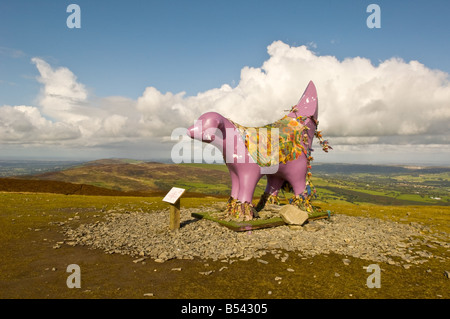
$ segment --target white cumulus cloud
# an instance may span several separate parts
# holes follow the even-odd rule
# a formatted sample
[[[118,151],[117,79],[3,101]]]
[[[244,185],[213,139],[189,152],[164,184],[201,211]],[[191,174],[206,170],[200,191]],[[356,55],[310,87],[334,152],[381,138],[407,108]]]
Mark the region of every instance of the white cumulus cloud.
[[[227,85],[200,93],[195,96],[187,97],[182,93],[161,93],[155,88],[147,88],[138,102],[138,109],[143,115],[143,121],[159,128],[153,134],[168,135],[175,126],[188,126],[203,112],[216,111],[244,125],[260,125],[269,123],[283,117],[285,111],[297,102],[309,81],[313,80],[318,90],[319,104],[319,127],[327,136],[336,137],[339,142],[345,144],[370,143],[422,143],[432,139],[436,143],[448,143],[450,112],[450,86],[448,74],[438,70],[433,70],[416,61],[406,62],[397,58],[388,59],[376,66],[368,59],[358,57],[350,58],[340,61],[332,56],[318,56],[306,46],[292,47],[280,41],[276,41],[268,47],[269,58],[258,68],[246,67],[242,68],[239,84],[233,88]]]
[[[80,113],[74,116],[77,110],[87,103],[88,94],[84,85],[78,82],[76,76],[68,69],[64,67],[54,69],[46,62],[39,58],[32,58],[32,61],[36,66],[40,74],[38,81],[43,84],[39,99],[39,103],[44,113],[57,120],[63,120],[69,122],[75,122],[87,118],[89,114],[84,114]]]
[[[37,80],[43,85],[36,106],[0,106],[0,143],[68,144],[86,146],[93,145],[105,145],[129,141],[134,142],[146,139],[167,139],[176,127],[189,127],[203,112],[216,111],[244,125],[256,126],[270,123],[281,118],[292,105],[296,104],[310,80],[314,82],[318,91],[319,107],[319,128],[330,141],[332,146],[347,145],[439,145],[448,149],[450,132],[450,86],[448,73],[428,68],[417,61],[406,62],[399,58],[392,58],[375,65],[367,58],[353,57],[340,60],[333,56],[320,56],[309,49],[315,47],[314,43],[296,47],[276,40],[266,48],[270,57],[259,67],[242,67],[239,83],[234,87],[224,83],[221,87],[201,92],[194,96],[187,96],[185,92],[160,92],[156,87],[147,87],[137,100],[116,96],[98,98],[90,95],[88,90],[67,67],[54,68],[41,58],[32,59],[40,74]]]
[[[77,127],[67,123],[61,122],[53,122],[43,117],[37,108],[29,106],[4,106],[0,108],[0,141],[3,142],[17,143],[46,144],[60,141],[71,140],[79,138],[81,134]]]

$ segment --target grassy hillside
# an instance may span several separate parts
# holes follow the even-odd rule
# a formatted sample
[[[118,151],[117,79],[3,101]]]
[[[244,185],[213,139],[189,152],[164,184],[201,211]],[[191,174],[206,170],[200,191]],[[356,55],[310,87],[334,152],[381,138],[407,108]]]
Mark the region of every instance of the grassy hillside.
[[[167,208],[168,204],[161,201],[163,194],[174,185],[188,189],[181,202],[181,209],[224,202],[230,191],[230,180],[226,165],[187,164],[178,165],[122,160],[99,160],[59,171],[19,178],[0,179],[0,254],[2,258],[0,265],[0,298],[147,298],[149,293],[155,293],[154,298],[343,298],[449,298],[448,279],[444,273],[449,269],[439,258],[432,258],[425,264],[407,269],[393,265],[382,264],[382,289],[367,289],[365,285],[368,274],[364,269],[371,261],[335,254],[321,255],[306,259],[291,253],[287,263],[265,255],[268,264],[264,265],[255,260],[225,263],[221,261],[185,260],[173,260],[160,264],[148,259],[143,262],[133,262],[128,256],[107,254],[87,247],[68,245],[61,231],[65,226],[76,227],[80,224],[95,224],[101,222],[108,212],[137,212],[150,214],[155,210]],[[353,216],[374,217],[401,223],[419,223],[437,232],[450,233],[450,216],[448,206],[448,175],[444,172],[400,172],[360,171],[346,167],[346,171],[320,170],[313,166],[313,180],[318,190],[319,197],[315,203],[322,209]],[[77,263],[82,269],[82,289],[67,289],[66,282],[68,275],[66,266]],[[448,248],[433,246],[436,256],[448,256]],[[293,265],[298,266],[303,272],[285,271]],[[262,192],[265,182],[261,180],[255,196]],[[210,269],[215,271],[211,276],[201,274]],[[350,266],[343,263],[343,257],[351,260]],[[277,276],[283,277],[282,284],[273,279]],[[222,194],[222,198],[206,194]],[[275,293],[271,296],[267,295],[269,290]],[[439,196],[440,200],[429,198]]]
[[[431,205],[448,206],[450,202],[450,168],[412,168],[393,166],[326,164],[315,164],[312,169],[313,175],[313,182],[317,189],[317,193],[321,201],[332,203],[348,202],[353,203],[369,203],[383,205]],[[169,164],[123,159],[106,159],[86,163],[66,169],[37,175],[18,177],[22,179],[32,180],[55,181],[94,186],[99,188],[122,192],[154,193],[165,193],[172,187],[181,187],[192,193],[221,196],[230,196],[231,183],[227,167],[219,164]],[[258,184],[255,193],[255,197],[259,197],[264,191],[266,181],[264,177]],[[290,198],[291,194],[280,193],[281,198]],[[98,189],[91,189],[96,194],[104,194]],[[32,186],[30,191],[34,191],[36,187]]]
[[[225,195],[229,192],[230,186],[229,175],[225,165],[211,165],[207,166],[189,165],[180,165],[149,162],[122,160],[101,160],[99,161],[89,162],[85,164],[64,170],[29,176],[22,176],[19,178],[26,179],[69,182],[71,183],[91,185],[108,189],[127,192],[134,191],[144,192],[167,191],[172,187],[181,187],[186,189],[187,191],[208,194]]]
[[[448,206],[450,202],[450,168],[444,167],[437,167],[413,168],[393,166],[358,165],[328,164],[320,164],[313,167],[315,183],[319,188],[324,200],[341,200],[353,203],[373,203],[383,205],[439,205]]]
[[[382,289],[369,289],[365,287],[367,272],[363,269],[370,261],[334,254],[317,256],[304,260],[292,252],[287,262],[282,262],[269,254],[263,258],[269,262],[265,266],[255,260],[236,262],[232,264],[209,260],[173,260],[160,264],[148,259],[143,262],[132,262],[133,258],[117,254],[112,255],[86,247],[61,244],[66,240],[60,230],[63,224],[73,227],[85,223],[94,224],[102,221],[107,211],[121,212],[134,211],[151,214],[154,209],[166,208],[167,204],[162,202],[160,197],[139,197],[83,196],[77,195],[0,193],[0,252],[2,259],[0,266],[0,298],[88,298],[146,298],[147,292],[155,293],[154,298],[251,298],[259,299],[272,298],[412,298],[449,298],[448,280],[442,272],[448,268],[436,257],[425,264],[409,269],[382,263]],[[331,208],[341,213],[356,216],[368,216],[397,221],[401,223],[418,222],[428,225],[435,230],[449,232],[449,218],[448,209],[441,207],[417,207],[411,206],[395,207],[342,203],[338,204],[322,204],[325,209]],[[66,282],[68,277],[67,266],[74,263],[81,267],[81,289],[67,289]],[[182,208],[211,204],[218,200],[209,197],[197,198],[183,197]],[[302,273],[285,271],[289,266],[302,268]],[[207,277],[201,273],[211,269],[216,271]],[[274,279],[277,275],[283,278],[281,286]],[[347,257],[351,262],[348,267],[341,261]],[[267,290],[274,291],[274,296],[268,296]]]
[[[14,192],[37,193],[49,193],[69,195],[86,195],[109,196],[143,196],[145,193],[135,192],[125,192],[83,184],[77,184],[65,182],[49,180],[30,180],[24,179],[0,178],[0,191],[5,192]]]

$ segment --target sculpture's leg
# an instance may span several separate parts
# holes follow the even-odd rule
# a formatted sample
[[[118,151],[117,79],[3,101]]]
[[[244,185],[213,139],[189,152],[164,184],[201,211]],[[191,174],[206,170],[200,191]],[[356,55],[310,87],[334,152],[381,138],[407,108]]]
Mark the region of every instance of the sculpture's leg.
[[[278,192],[280,189],[284,181],[284,179],[278,176],[274,175],[267,175],[267,183],[265,191],[267,193],[274,196],[277,196]]]
[[[284,181],[284,179],[274,175],[267,175],[267,183],[266,188],[264,193],[261,197],[256,207],[255,208],[257,212],[262,210],[265,206],[267,202],[268,202],[272,204],[278,204],[279,202],[277,196],[280,189]]]
[[[305,178],[300,178],[298,179],[292,180],[288,180],[288,182],[292,185],[294,193],[297,197],[297,195],[302,195],[304,192],[306,184],[305,183]]]
[[[304,178],[301,179],[296,182],[297,183],[290,181],[291,185],[292,184],[294,191],[295,196],[293,198],[291,204],[297,206],[303,210],[307,211],[309,213],[313,213],[313,208],[311,205],[309,196],[305,196],[306,182]]]
[[[225,211],[227,214],[232,215],[235,213],[237,200],[239,193],[239,178],[236,172],[232,166],[228,166],[229,171],[231,179],[231,193],[229,199],[228,199]]]
[[[287,182],[292,186],[292,190],[294,194],[294,198],[291,204],[298,205],[301,209],[306,210],[309,212],[312,212],[312,208],[309,202],[309,196],[304,196],[308,194],[304,191],[307,191],[306,184],[306,177],[308,173],[307,166],[308,162],[306,156],[303,156],[298,159],[290,162],[283,166],[283,177],[285,177]]]
[[[230,196],[227,202],[225,211],[228,215],[232,215],[235,212],[237,200],[234,198]]]
[[[237,199],[243,203],[247,202],[250,203],[252,202],[254,192],[257,184],[259,180],[262,176],[259,172],[259,166],[257,169],[253,169],[239,172],[240,173],[239,178],[239,193]]]
[[[231,180],[231,196],[233,199],[237,199],[239,195],[240,188],[239,181],[239,177],[236,171],[231,167],[229,167],[229,169]]]
[[[236,205],[236,214],[238,218],[243,216],[244,220],[250,220],[254,218],[252,217],[257,217],[257,213],[252,204],[252,202],[254,191],[259,180],[262,176],[260,173],[259,167],[255,165],[254,167],[246,167],[246,169],[239,172],[239,189],[238,202]]]

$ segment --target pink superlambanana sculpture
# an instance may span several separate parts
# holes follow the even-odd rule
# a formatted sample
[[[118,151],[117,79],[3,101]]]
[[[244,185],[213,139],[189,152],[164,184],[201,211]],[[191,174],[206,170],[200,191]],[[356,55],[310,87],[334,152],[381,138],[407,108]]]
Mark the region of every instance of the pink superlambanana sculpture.
[[[291,109],[289,114],[277,122],[258,128],[246,128],[230,120],[215,112],[209,112],[201,115],[194,125],[188,128],[188,136],[216,146],[221,151],[231,176],[231,194],[227,207],[228,213],[235,217],[241,216],[245,221],[257,216],[257,211],[261,210],[267,202],[277,202],[277,195],[281,188],[288,187],[294,194],[293,202],[307,210],[311,210],[310,200],[315,192],[309,179],[310,175],[311,147],[314,136],[318,137],[324,151],[328,151],[330,147],[317,130],[318,120],[318,102],[316,89],[312,81],[311,81],[297,104]],[[257,184],[263,175],[267,175],[267,187],[255,209],[252,204],[253,195]]]

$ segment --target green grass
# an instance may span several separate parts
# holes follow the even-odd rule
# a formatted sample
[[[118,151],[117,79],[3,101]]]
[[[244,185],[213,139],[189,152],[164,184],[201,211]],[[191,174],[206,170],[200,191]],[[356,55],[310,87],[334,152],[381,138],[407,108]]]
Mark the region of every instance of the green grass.
[[[229,195],[231,190],[231,182],[227,167],[223,164],[206,164],[202,163],[180,164],[145,163],[140,161],[114,159],[112,160],[101,160],[89,165],[82,165],[61,171],[33,177],[37,179],[49,179],[82,184],[89,184],[116,190],[129,191],[167,191],[174,186],[185,188],[189,192],[196,192],[208,195]],[[439,174],[425,171],[421,173],[412,170],[410,174],[390,172],[384,173],[381,167],[373,173],[365,173],[332,174],[316,173],[313,163],[313,182],[319,191],[318,195],[327,200],[339,200],[351,202],[362,202],[386,205],[408,205],[417,204],[445,206],[450,204],[449,182],[450,174],[444,170]],[[259,197],[264,191],[267,179],[262,178],[255,189],[255,196]],[[436,201],[435,196],[442,199]]]
[[[413,222],[428,225],[439,232],[445,232],[450,234],[450,208],[446,206],[382,206],[373,204],[361,203],[354,203],[338,202],[328,203],[317,201],[315,204],[323,210],[328,210],[352,216],[360,216],[377,218],[394,221],[407,224]]]
[[[270,255],[262,257],[269,262],[266,266],[254,260],[240,261],[231,264],[206,260],[172,260],[160,265],[148,259],[145,264],[132,262],[132,256],[111,255],[84,247],[63,245],[58,249],[53,248],[56,242],[64,240],[58,221],[76,228],[78,224],[101,221],[108,210],[120,212],[133,211],[151,214],[152,210],[166,208],[167,204],[161,201],[162,197],[122,197],[13,193],[0,193],[0,252],[2,259],[0,266],[0,298],[145,298],[144,293],[153,292],[156,298],[322,298],[449,298],[448,279],[442,274],[447,266],[435,258],[422,265],[406,270],[401,267],[382,264],[382,289],[370,289],[364,286],[368,275],[363,268],[372,262],[335,254],[322,255],[304,260],[289,251],[289,258],[284,264]],[[321,209],[329,209],[338,214],[374,217],[405,223],[420,222],[436,231],[450,232],[450,213],[448,207],[428,206],[381,206],[372,204],[328,203],[316,202]],[[80,265],[82,273],[82,289],[68,289],[65,283],[67,277],[66,266],[73,263]],[[204,198],[182,198],[181,204],[182,208],[213,204],[219,199],[205,196]],[[349,258],[352,263],[348,266],[343,265],[342,258]],[[198,274],[208,270],[216,271],[209,276]],[[274,279],[277,275],[283,278],[280,285]],[[183,268],[181,272],[171,271],[177,267]],[[435,254],[449,254],[444,251],[436,251]],[[287,272],[286,268],[294,268],[295,272]],[[229,268],[219,271],[225,264]],[[73,218],[80,215],[79,221]],[[266,294],[269,289],[273,295]]]
[[[0,241],[21,238],[24,232],[28,233],[28,228],[34,228],[47,227],[49,222],[55,222],[67,220],[68,217],[74,217],[76,212],[82,214],[86,217],[101,214],[109,210],[118,211],[139,211],[145,213],[150,213],[156,210],[168,208],[169,204],[162,202],[162,197],[130,197],[64,195],[57,194],[33,193],[0,193]],[[211,203],[219,201],[212,197],[205,197],[203,198],[182,198],[181,203],[181,208],[188,208]],[[13,228],[10,219],[14,219]],[[19,231],[15,228],[19,225],[21,226]]]
[[[0,254],[2,258],[0,265],[0,298],[143,298],[143,293],[154,292],[156,298],[409,298],[450,298],[449,280],[442,274],[449,266],[436,258],[407,270],[396,266],[382,264],[382,289],[370,289],[364,286],[368,275],[363,269],[370,261],[334,254],[322,255],[303,260],[291,251],[287,262],[283,263],[269,255],[264,257],[270,264],[264,265],[252,260],[227,264],[227,271],[218,271],[225,263],[199,260],[172,260],[160,265],[148,259],[145,264],[133,262],[130,256],[110,255],[85,247],[64,245],[58,249],[53,248],[56,242],[64,240],[59,223],[75,227],[80,224],[100,222],[109,210],[119,212],[135,211],[145,214],[168,207],[161,197],[139,197],[87,196],[28,193],[0,193]],[[315,174],[313,165],[313,182],[318,192],[318,198],[312,204],[322,210],[329,210],[337,214],[378,218],[406,224],[413,222],[429,227],[433,232],[450,234],[450,215],[448,186],[449,174],[396,175],[356,174],[337,176]],[[226,166],[203,164],[158,165],[158,169],[148,170],[153,165],[140,162],[131,162],[124,166],[113,166],[114,161],[103,167],[81,167],[53,175],[71,182],[91,183],[99,186],[125,190],[148,189],[169,190],[173,185],[204,194],[197,197],[182,197],[181,209],[224,202],[230,191],[230,179]],[[67,274],[64,269],[71,263],[80,264],[82,271],[82,290],[68,289],[65,284]],[[255,204],[264,190],[266,181],[262,178],[255,191]],[[433,251],[436,256],[449,256],[449,250],[441,247]],[[209,269],[216,270],[210,277],[198,274]],[[342,258],[352,259],[350,266],[343,265]],[[280,285],[273,279],[277,276],[284,277]],[[224,198],[215,198],[207,194],[221,194]],[[176,267],[182,267],[182,272],[170,271]],[[295,268],[295,273],[286,272],[286,268]],[[429,197],[440,196],[440,202]],[[267,290],[274,292],[269,297]],[[286,193],[288,199],[293,195]]]

